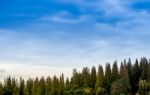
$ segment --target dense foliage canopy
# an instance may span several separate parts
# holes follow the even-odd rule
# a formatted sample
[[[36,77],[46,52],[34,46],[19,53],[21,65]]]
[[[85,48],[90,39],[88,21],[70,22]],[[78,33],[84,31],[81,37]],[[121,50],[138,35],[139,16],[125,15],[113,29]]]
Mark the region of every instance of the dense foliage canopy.
[[[150,60],[143,58],[142,57],[140,61],[136,60],[133,64],[130,59],[128,61],[124,60],[119,66],[121,67],[119,68],[116,61],[111,65],[110,63],[106,63],[105,68],[102,67],[102,65],[99,65],[97,69],[94,65],[90,70],[88,67],[84,67],[81,72],[78,72],[77,69],[73,69],[73,72],[71,78],[64,78],[64,77],[63,73],[60,77],[55,76],[51,77],[50,76],[46,78],[44,77],[33,79],[24,80],[22,77],[19,81],[17,79],[9,77],[2,82],[0,84],[0,95],[150,95]]]

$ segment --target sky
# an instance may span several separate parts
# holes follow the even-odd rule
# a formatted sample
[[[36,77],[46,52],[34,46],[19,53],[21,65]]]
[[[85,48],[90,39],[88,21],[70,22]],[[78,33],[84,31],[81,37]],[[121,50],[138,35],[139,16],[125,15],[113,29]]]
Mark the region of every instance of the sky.
[[[94,65],[94,66],[98,66],[99,63],[104,66],[106,62],[114,63],[112,62],[116,60],[121,61],[130,57],[132,59],[138,58],[145,57],[149,58],[150,46],[150,4],[150,0],[0,0],[0,73],[0,79],[3,79],[10,75],[14,77],[22,77],[26,78],[40,76],[48,76],[59,75],[63,72],[67,76],[71,76],[72,69],[75,68],[81,69],[81,68],[86,66],[90,67]]]

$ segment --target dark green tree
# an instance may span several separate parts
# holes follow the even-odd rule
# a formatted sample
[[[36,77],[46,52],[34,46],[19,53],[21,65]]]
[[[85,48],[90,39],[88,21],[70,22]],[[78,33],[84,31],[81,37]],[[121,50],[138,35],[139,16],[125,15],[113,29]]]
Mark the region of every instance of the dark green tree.
[[[116,60],[113,64],[112,69],[112,81],[114,81],[118,79],[119,79],[119,72],[117,62]]]
[[[51,94],[54,95],[59,95],[59,79],[55,76],[54,75],[52,82]]]
[[[46,88],[45,95],[51,95],[52,82],[51,78],[49,77],[47,77],[46,82]]]
[[[12,89],[13,93],[11,94],[15,95],[18,95],[18,83],[16,79],[14,78],[12,78]]]
[[[33,83],[32,91],[32,95],[40,95],[39,90],[39,80],[37,76]]]
[[[86,87],[90,87],[90,69],[88,67],[84,67],[86,68],[83,68],[82,72],[82,76],[83,86]]]
[[[95,89],[96,81],[96,68],[93,66],[91,70],[90,85],[90,88]]]
[[[25,88],[24,90],[25,86],[24,79],[20,78],[20,82],[19,89],[19,95],[24,95],[24,92]]]
[[[60,77],[59,88],[59,95],[64,95],[64,84],[65,86],[64,80],[64,76],[63,73]]]
[[[79,73],[78,73],[76,69],[73,69],[73,74],[71,80],[71,84],[72,88],[74,88],[75,89],[80,87],[81,86],[80,82],[81,84],[81,78],[80,80],[81,77]]]
[[[121,83],[118,85],[118,88],[120,86],[124,87],[124,89],[125,91],[122,92],[126,95],[127,94],[130,93],[130,90],[131,90],[130,80],[129,80],[129,73],[128,72],[127,64],[124,63],[125,64],[121,63],[121,66],[120,66],[120,79],[115,82],[115,84],[118,82],[118,83]],[[122,82],[123,82],[123,83]],[[112,85],[113,85],[113,84]],[[112,87],[113,87],[113,86]]]
[[[100,88],[104,88],[104,73],[103,68],[100,64],[98,67],[98,71],[96,81],[96,86],[95,84],[96,88],[95,90],[99,92],[98,88],[99,89]]]
[[[131,91],[134,95],[138,90],[138,86],[141,75],[141,72],[140,67],[138,61],[139,60],[136,60],[134,66],[133,64],[132,72],[131,85],[132,89]]]
[[[39,82],[39,94],[41,95],[45,95],[46,86],[44,77],[41,77],[40,81]]]
[[[13,93],[12,84],[11,77],[8,77],[4,82],[5,86],[4,84],[4,95],[12,95]]]
[[[106,93],[107,94],[109,95],[110,94],[110,90],[112,81],[111,68],[110,64],[108,63],[106,63],[105,76],[105,80],[104,81]]]
[[[148,60],[145,58],[141,58],[140,64],[141,74],[141,79],[143,80],[147,80],[148,76]]]
[[[25,91],[25,95],[32,95],[33,82],[33,80],[32,79],[28,79],[26,82]]]

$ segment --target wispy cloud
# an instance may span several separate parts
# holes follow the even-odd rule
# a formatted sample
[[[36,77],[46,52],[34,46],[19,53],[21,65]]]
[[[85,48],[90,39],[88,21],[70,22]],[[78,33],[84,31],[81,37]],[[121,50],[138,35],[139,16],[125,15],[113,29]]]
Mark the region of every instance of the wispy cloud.
[[[40,15],[29,23],[25,23],[21,26],[16,26],[12,28],[6,28],[0,29],[0,69],[6,71],[2,77],[2,78],[11,75],[19,77],[20,76],[28,77],[32,76],[34,77],[36,76],[56,74],[58,75],[63,72],[69,76],[72,68],[75,67],[91,66],[94,65],[102,64],[104,65],[106,61],[113,61],[117,59],[120,61],[127,57],[136,58],[142,57],[144,56],[149,57],[150,47],[149,43],[150,19],[150,14],[147,10],[143,10],[139,11],[132,9],[131,5],[139,1],[134,1],[108,0],[95,0],[91,1],[87,0],[75,0],[77,1],[69,0],[57,0],[53,1],[57,3],[70,4],[76,6],[79,10],[78,14],[66,9],[55,12],[49,13],[45,13]]]
[[[44,16],[39,19],[41,21],[51,21],[59,23],[63,23],[76,24],[86,20],[88,18],[85,16],[75,16],[72,14],[66,11],[62,11],[54,15],[48,16]]]
[[[0,60],[1,64],[0,65],[1,69],[2,69],[6,70],[7,74],[5,74],[4,78],[8,75],[16,76],[18,77],[22,76],[27,78],[31,76],[35,77],[36,76],[47,75],[51,74],[55,74],[59,75],[60,73],[64,73],[68,75],[68,76],[72,74],[66,72],[70,71],[74,67],[92,66],[93,65],[103,64],[104,65],[106,61],[111,61],[111,62],[117,59],[120,61],[124,59],[129,57],[134,58],[138,58],[142,56],[146,56],[149,57],[148,52],[150,47],[144,40],[144,44],[140,37],[134,38],[135,34],[133,35],[129,35],[131,37],[128,37],[128,33],[123,33],[121,32],[125,32],[124,28],[117,26],[119,27],[114,27],[110,25],[103,24],[102,26],[95,27],[95,31],[99,32],[100,31],[113,33],[118,29],[117,33],[118,35],[106,38],[101,37],[98,35],[93,36],[81,39],[79,36],[75,36],[78,38],[72,38],[66,39],[68,38],[62,39],[61,36],[65,34],[59,34],[60,37],[56,38],[57,39],[51,38],[47,39],[41,38],[37,38],[33,36],[34,38],[35,39],[28,37],[33,35],[26,34],[27,37],[24,37],[20,39],[19,37],[21,37],[22,33],[14,32],[7,30],[0,30],[2,31],[0,32],[4,34],[0,37],[1,39],[1,49]],[[70,30],[68,30],[64,31],[61,32],[66,33],[68,32],[65,32]],[[52,36],[58,36],[58,33],[57,35],[53,34]],[[136,28],[133,32],[137,32]],[[66,35],[71,37],[71,34]],[[23,71],[19,72],[17,72],[21,70]],[[85,32],[89,32],[91,31],[87,31]],[[52,40],[54,41],[49,41]],[[17,67],[18,69],[15,68]],[[60,69],[59,71],[57,70]],[[38,71],[38,75],[37,74]]]

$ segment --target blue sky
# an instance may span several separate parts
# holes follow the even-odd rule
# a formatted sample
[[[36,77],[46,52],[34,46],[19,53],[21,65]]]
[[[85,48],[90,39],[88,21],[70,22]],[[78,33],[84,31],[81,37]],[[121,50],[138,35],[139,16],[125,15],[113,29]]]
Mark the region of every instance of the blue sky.
[[[149,37],[150,35],[150,1],[148,0],[106,0],[1,0],[0,3],[0,68],[3,73],[0,77],[3,78],[8,75],[12,75],[18,77],[22,76],[27,77],[54,74],[59,74],[63,72],[67,75],[71,75],[71,69],[75,67],[80,69],[85,66],[89,66],[101,64],[104,65],[108,61],[112,63],[116,59],[120,61],[124,59],[129,57],[133,59],[142,57],[144,56],[149,57],[150,47]]]

